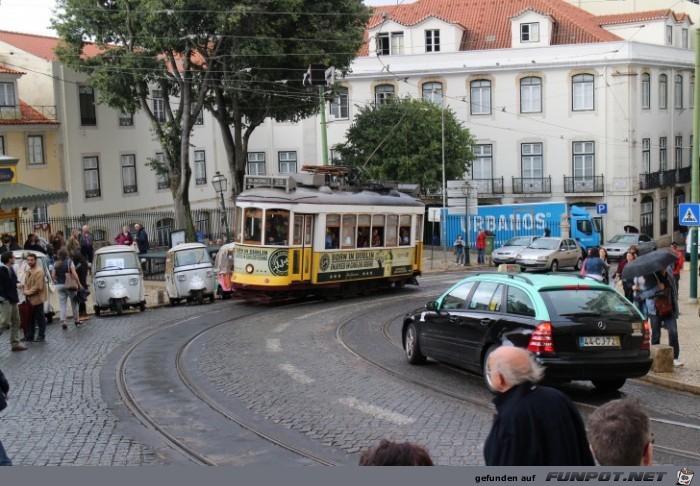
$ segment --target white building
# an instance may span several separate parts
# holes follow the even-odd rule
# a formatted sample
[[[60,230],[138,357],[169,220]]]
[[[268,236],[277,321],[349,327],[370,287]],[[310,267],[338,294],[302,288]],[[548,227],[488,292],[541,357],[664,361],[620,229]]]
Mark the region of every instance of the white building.
[[[501,3],[484,0],[420,0],[411,4],[377,7],[367,29],[368,42],[358,56],[338,98],[328,105],[328,147],[343,141],[359,105],[384,102],[390,96],[428,97],[456,112],[477,140],[477,156],[471,175],[479,188],[480,204],[559,200],[591,206],[605,201],[609,208],[603,222],[608,237],[630,223],[662,242],[672,239],[677,204],[689,196],[694,53],[691,49],[693,26],[689,16],[665,10],[596,16],[561,0],[511,0]],[[91,108],[100,95],[80,83],[84,79],[62,66],[51,53],[57,39],[0,32],[0,63],[28,73],[19,82],[29,85],[35,98],[23,96],[32,105],[56,105],[61,125],[65,186],[70,194],[67,212],[87,214],[132,209],[170,208],[170,193],[144,163],[159,152],[144,116],[137,114],[131,119],[101,105]],[[322,159],[319,117],[312,117],[297,124],[267,121],[250,137],[248,172],[252,173],[298,172],[303,164],[319,164]],[[193,135],[192,160],[197,161],[190,194],[193,206],[216,207],[210,178],[217,169],[230,178],[218,128],[208,113]]]

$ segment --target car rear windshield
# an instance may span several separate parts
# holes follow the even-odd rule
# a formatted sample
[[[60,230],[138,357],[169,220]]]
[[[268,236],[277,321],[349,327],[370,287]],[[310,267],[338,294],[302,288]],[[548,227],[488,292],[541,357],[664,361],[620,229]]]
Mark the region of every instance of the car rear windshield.
[[[610,238],[609,243],[617,243],[632,244],[636,244],[637,240],[637,236],[635,235],[616,235],[611,240]]]
[[[544,249],[553,250],[558,248],[561,240],[555,239],[550,239],[542,238],[534,241],[527,248],[536,249]]]
[[[612,289],[590,288],[573,289],[569,288],[542,290],[541,294],[546,301],[550,312],[550,318],[572,318],[590,316],[595,316],[628,320],[641,320],[641,316],[633,305],[626,299]]]

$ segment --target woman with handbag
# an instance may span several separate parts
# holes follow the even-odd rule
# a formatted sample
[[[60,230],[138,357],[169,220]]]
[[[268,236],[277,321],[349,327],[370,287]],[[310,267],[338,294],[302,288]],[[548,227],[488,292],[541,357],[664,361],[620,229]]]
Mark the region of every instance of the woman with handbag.
[[[52,276],[55,282],[59,298],[60,310],[60,320],[63,330],[67,329],[66,319],[67,307],[66,303],[67,299],[71,303],[74,321],[76,326],[82,324],[79,318],[78,302],[76,298],[76,292],[81,286],[73,261],[68,257],[68,253],[66,249],[62,248],[58,253],[57,258],[52,271]]]

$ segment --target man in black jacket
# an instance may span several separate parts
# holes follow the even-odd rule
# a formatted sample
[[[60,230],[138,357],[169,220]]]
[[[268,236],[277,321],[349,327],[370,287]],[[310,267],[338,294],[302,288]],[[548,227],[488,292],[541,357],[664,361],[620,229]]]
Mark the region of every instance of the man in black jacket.
[[[535,362],[533,355],[525,349],[505,345],[492,352],[488,358],[487,369],[493,388],[501,394],[494,399],[497,412],[484,448],[486,466],[594,466],[594,460],[588,444],[584,423],[578,411],[568,397],[556,389],[538,385],[543,375],[544,369]]]
[[[7,396],[9,392],[9,383],[6,378],[1,369],[0,371],[0,411],[6,408],[7,402],[6,403]],[[12,462],[7,455],[2,442],[0,442],[0,466],[12,466]]]
[[[18,307],[18,280],[13,268],[14,260],[12,252],[6,252],[1,255],[0,260],[3,263],[0,266],[0,329],[4,329],[9,328],[11,332],[10,341],[12,347],[12,351],[23,351],[28,348],[20,343],[19,335],[21,325]]]

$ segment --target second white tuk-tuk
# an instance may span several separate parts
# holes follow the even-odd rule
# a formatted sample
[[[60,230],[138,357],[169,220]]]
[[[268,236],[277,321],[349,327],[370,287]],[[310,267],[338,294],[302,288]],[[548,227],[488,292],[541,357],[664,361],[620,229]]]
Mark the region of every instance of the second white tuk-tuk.
[[[165,277],[166,288],[171,305],[177,305],[181,300],[194,301],[199,304],[203,303],[204,297],[209,298],[210,302],[214,300],[216,288],[216,273],[213,267],[211,258],[206,246],[201,243],[184,243],[175,246],[166,252]]]
[[[101,248],[95,251],[92,267],[93,281],[93,299],[95,315],[99,316],[102,310],[109,309],[114,310],[118,315],[122,314],[124,308],[133,307],[139,307],[141,311],[145,311],[146,305],[143,274],[137,250],[132,247],[124,245],[114,245]]]

